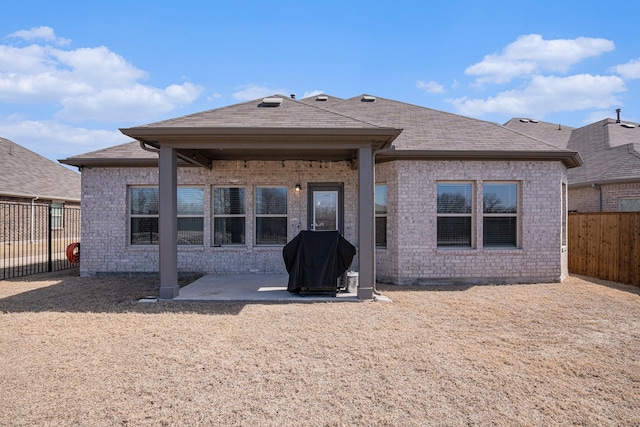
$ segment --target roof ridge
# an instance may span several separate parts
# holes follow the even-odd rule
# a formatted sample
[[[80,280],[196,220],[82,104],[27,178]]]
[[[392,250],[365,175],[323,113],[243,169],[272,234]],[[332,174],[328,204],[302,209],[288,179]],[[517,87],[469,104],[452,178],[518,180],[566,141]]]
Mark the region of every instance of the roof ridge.
[[[293,100],[300,102],[305,105],[314,108],[334,114],[352,120],[382,129],[389,127],[385,126],[381,126],[380,124],[373,123],[357,118],[335,111],[328,106],[327,107],[311,104],[305,103],[297,100]],[[342,99],[331,105],[341,104],[348,99]],[[326,95],[329,96],[331,95]]]
[[[567,148],[561,148],[552,144],[549,142],[539,138],[506,126],[495,123],[497,126],[501,127],[506,130],[516,133],[519,135],[535,140],[555,149],[567,152],[575,153],[578,151],[571,150]],[[491,124],[494,122],[487,122]],[[573,132],[574,128],[571,132]]]

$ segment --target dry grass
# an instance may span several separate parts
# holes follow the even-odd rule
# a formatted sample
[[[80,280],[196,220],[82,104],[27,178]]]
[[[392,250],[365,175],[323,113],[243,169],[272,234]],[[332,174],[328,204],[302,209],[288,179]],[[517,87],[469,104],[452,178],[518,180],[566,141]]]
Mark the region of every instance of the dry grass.
[[[136,299],[155,292],[156,279],[80,278],[72,271],[0,281],[0,425],[178,426],[182,425],[353,426],[387,425],[392,426],[640,425],[640,289],[570,277],[564,284],[431,288],[383,287],[384,291],[395,303],[305,303],[299,304],[177,303],[137,304]]]

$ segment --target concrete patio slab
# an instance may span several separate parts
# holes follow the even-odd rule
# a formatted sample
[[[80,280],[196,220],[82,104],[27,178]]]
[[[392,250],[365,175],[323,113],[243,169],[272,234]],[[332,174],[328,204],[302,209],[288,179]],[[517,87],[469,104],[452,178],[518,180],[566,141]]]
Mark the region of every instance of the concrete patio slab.
[[[360,302],[356,293],[340,292],[334,297],[329,294],[325,294],[301,296],[287,291],[288,274],[208,274],[181,288],[178,296],[170,301],[242,301],[285,302]]]

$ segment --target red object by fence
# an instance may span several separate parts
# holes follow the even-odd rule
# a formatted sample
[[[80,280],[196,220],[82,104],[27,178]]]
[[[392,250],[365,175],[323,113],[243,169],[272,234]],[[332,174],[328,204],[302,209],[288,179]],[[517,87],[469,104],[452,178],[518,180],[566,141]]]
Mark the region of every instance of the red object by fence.
[[[80,258],[80,243],[71,243],[73,244],[68,245],[66,249],[66,256],[69,261],[74,265],[78,263]]]

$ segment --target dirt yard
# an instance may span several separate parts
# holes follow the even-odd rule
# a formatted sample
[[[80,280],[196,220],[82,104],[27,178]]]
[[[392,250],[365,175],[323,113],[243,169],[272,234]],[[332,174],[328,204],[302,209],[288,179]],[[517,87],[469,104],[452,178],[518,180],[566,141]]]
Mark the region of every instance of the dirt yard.
[[[640,426],[640,289],[574,277],[561,284],[460,287],[379,287],[394,303],[371,302],[351,303],[252,304],[234,303],[136,303],[138,298],[156,293],[157,279],[79,278],[76,270],[0,281],[0,426],[200,426],[220,425],[267,426],[543,426],[555,425]]]

